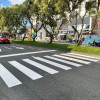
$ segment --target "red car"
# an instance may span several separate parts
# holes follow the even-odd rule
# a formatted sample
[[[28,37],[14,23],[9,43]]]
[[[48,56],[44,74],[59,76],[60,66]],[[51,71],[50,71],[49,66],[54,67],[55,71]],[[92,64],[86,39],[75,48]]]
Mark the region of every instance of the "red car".
[[[10,39],[7,37],[0,36],[0,43],[9,43],[10,45]]]

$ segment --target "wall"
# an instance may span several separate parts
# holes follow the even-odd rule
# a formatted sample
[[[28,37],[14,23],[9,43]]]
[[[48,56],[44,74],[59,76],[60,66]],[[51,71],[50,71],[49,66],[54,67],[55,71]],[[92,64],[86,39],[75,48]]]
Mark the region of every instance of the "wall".
[[[89,42],[91,44],[92,43],[96,40],[100,40],[100,35],[85,35],[84,37],[84,41],[81,43],[84,45],[89,45]]]
[[[95,28],[93,30],[93,34],[98,35],[100,35],[100,18],[97,19],[97,25],[96,23]],[[92,25],[94,25],[95,24],[95,20],[93,19]]]

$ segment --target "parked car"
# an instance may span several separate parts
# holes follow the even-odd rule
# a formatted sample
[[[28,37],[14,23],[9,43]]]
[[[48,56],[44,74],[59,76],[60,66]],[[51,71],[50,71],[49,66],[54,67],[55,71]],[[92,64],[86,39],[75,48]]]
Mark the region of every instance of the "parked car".
[[[100,39],[96,39],[91,43],[89,43],[89,45],[94,46],[100,46]]]
[[[93,42],[95,45],[96,46],[100,46],[100,39],[98,39]]]
[[[0,43],[6,43],[10,44],[11,42],[9,38],[5,36],[4,38],[4,36],[0,36]]]

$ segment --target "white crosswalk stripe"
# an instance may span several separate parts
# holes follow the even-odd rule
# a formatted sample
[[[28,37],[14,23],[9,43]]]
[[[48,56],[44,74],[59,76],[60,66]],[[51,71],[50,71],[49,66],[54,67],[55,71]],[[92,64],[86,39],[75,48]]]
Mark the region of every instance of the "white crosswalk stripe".
[[[25,66],[21,64],[16,61],[9,61],[9,63],[19,70],[33,80],[34,80],[44,77],[39,74],[33,71]]]
[[[77,55],[77,58],[74,54],[72,55],[68,53],[69,54],[65,54],[61,55],[63,54],[49,56],[37,57],[33,57],[33,59],[31,60],[27,58],[28,59],[22,59],[23,62],[33,66],[33,68],[35,67],[39,69],[40,70],[44,71],[50,74],[54,74],[59,73],[59,70],[55,70],[56,67],[64,70],[68,70],[72,69],[73,67],[71,69],[71,65],[72,66],[78,67],[82,66],[82,64],[90,64],[90,63],[94,61],[94,62],[98,61],[97,59],[87,58],[85,60],[85,55],[84,57],[82,57],[84,60],[81,59],[81,56]],[[17,86],[21,84],[23,83],[19,81],[10,71],[6,69],[6,66],[3,66],[0,62],[0,76],[9,88],[12,87]],[[19,62],[15,61],[8,61],[8,63],[17,69],[21,72],[23,73],[31,79],[34,80],[42,78],[43,76],[34,71],[26,66],[25,66]],[[53,68],[49,68],[52,66],[49,67],[49,65],[52,65]],[[48,66],[47,66],[43,64],[48,64]],[[69,57],[66,56],[69,55]],[[78,62],[79,62],[79,63],[75,63]],[[81,63],[82,63],[81,65],[80,63]],[[76,58],[73,58],[74,57]],[[61,63],[63,64],[60,64]]]
[[[17,56],[26,55],[33,54],[42,53],[51,52],[55,52],[57,50],[48,50],[44,51],[40,51],[30,52],[21,53],[11,54],[5,55],[1,55],[0,58],[4,58]]]
[[[11,48],[4,46],[4,48],[8,49],[9,50],[13,50]]]
[[[44,62],[48,64],[50,64],[54,66],[65,70],[69,70],[73,68],[57,63],[43,58],[37,57],[33,57],[34,59]]]
[[[80,54],[72,53],[67,53],[69,54],[78,56],[90,58],[100,60],[100,58],[91,56],[84,55]]]
[[[0,65],[0,75],[1,77],[9,88],[11,87],[15,87],[14,86],[22,84],[15,76],[11,73],[1,64]]]
[[[0,48],[0,53],[2,51]]]
[[[54,74],[59,72],[55,70],[43,65],[29,59],[24,59],[22,60],[32,65],[45,71],[51,74]]]
[[[92,59],[81,57],[77,55],[78,56],[67,54],[60,54],[62,55],[70,57],[72,57],[80,59],[86,60],[94,62],[97,62],[99,60]]]
[[[77,59],[72,58],[59,55],[54,55],[52,56],[58,57],[64,59],[70,60],[81,63],[86,64],[90,64],[92,62],[89,62]]]
[[[67,64],[72,65],[78,67],[82,66],[83,65],[72,62],[64,60],[57,58],[49,56],[44,56],[44,57],[54,60]]]
[[[19,49],[23,50],[25,49],[21,47],[11,46],[14,47],[17,49]]]

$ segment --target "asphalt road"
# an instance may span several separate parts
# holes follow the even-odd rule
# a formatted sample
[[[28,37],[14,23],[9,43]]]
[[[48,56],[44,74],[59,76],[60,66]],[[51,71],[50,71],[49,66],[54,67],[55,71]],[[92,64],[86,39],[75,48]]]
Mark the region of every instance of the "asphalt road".
[[[28,45],[17,44],[11,43],[13,44],[0,44],[0,100],[100,100],[100,59],[98,58],[81,55],[73,54],[69,52],[51,49],[49,48],[45,48]]]

